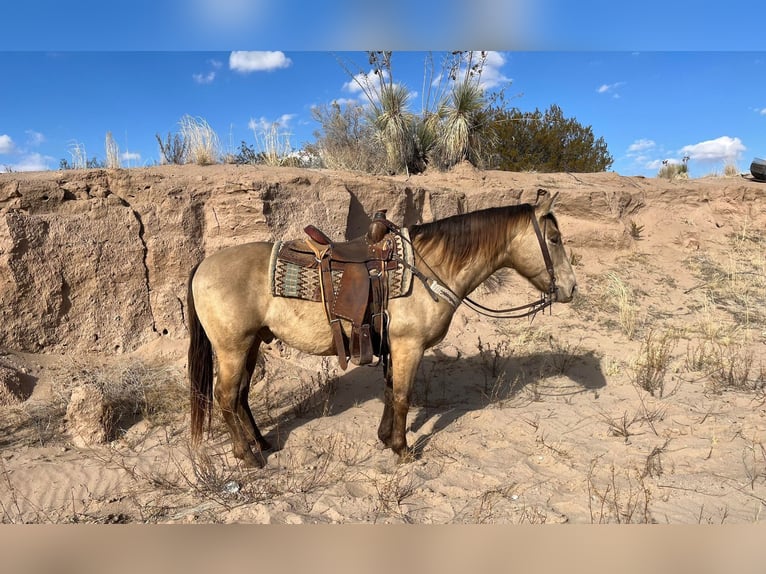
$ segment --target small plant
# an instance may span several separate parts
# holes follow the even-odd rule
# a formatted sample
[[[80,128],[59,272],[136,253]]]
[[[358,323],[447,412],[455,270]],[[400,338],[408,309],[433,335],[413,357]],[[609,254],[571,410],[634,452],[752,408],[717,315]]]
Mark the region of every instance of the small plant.
[[[635,468],[625,470],[622,475],[617,472],[614,464],[611,464],[609,474],[603,486],[597,486],[594,478],[597,462],[597,458],[591,461],[591,466],[588,476],[588,499],[591,522],[600,524],[614,522],[622,524],[639,523],[648,524],[653,522],[649,508],[651,500],[651,492],[644,481],[645,477],[642,472]]]
[[[331,370],[329,361],[325,358],[322,362],[322,368],[315,376],[311,376],[309,382],[301,381],[296,393],[297,400],[293,408],[294,416],[299,417],[313,415],[322,417],[329,416],[332,411],[332,400],[336,393],[339,381],[336,370]]]
[[[726,390],[745,391],[758,390],[762,388],[764,383],[762,371],[758,380],[752,380],[750,376],[753,369],[754,353],[750,350],[736,343],[729,344],[717,343],[713,345],[709,363],[710,377],[714,391],[719,393]]]
[[[637,413],[630,417],[626,410],[619,418],[615,418],[604,413],[602,413],[602,417],[607,424],[609,429],[608,431],[611,436],[621,437],[627,442],[630,436],[636,434],[630,430],[632,426],[641,420],[641,418]]]
[[[188,148],[187,143],[183,136],[177,133],[171,137],[169,132],[164,142],[159,134],[155,135],[159,145],[161,157],[161,164],[167,164],[180,165],[184,163]]]
[[[407,470],[407,466],[399,465],[393,473],[381,480],[374,480],[373,485],[377,492],[377,500],[375,506],[375,515],[374,522],[377,522],[381,514],[393,514],[397,515],[405,522],[411,522],[406,510],[403,506],[404,501],[413,495],[416,490],[416,486],[412,477]]]
[[[630,227],[629,231],[630,235],[633,239],[637,241],[643,238],[641,236],[645,226],[637,224],[635,220],[630,220]]]
[[[644,478],[648,476],[654,478],[659,478],[664,472],[662,464],[662,459],[661,457],[664,453],[671,439],[667,439],[662,446],[654,447],[647,457],[642,477]]]
[[[550,367],[555,375],[565,375],[576,361],[578,359],[581,345],[581,341],[575,344],[568,342],[560,342],[556,340],[551,335],[549,342],[552,352],[549,356]]]
[[[648,392],[653,396],[662,397],[665,389],[665,376],[670,363],[672,353],[678,341],[677,334],[668,331],[657,337],[654,331],[650,331],[642,345],[639,356],[634,366],[634,384]]]

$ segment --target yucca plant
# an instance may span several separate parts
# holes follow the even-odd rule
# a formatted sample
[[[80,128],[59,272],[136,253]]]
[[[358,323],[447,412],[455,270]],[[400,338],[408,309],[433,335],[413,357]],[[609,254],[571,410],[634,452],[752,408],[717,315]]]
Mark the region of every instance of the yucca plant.
[[[431,115],[436,124],[435,128],[436,138],[430,157],[439,167],[449,168],[465,160],[477,165],[482,163],[482,149],[491,147],[493,138],[487,118],[488,102],[482,85],[481,78],[487,56],[487,52],[455,52],[445,65],[439,81],[439,100]]]
[[[476,163],[481,149],[479,132],[481,128],[481,115],[485,105],[483,91],[477,82],[465,81],[455,85],[450,95],[449,101],[440,107],[439,116],[443,118],[439,135],[437,147],[440,162],[445,167],[450,167],[466,160]]]
[[[405,86],[381,82],[378,102],[372,106],[370,113],[371,124],[375,126],[380,140],[386,151],[389,169],[396,172],[408,167],[414,155],[413,128],[412,116],[407,110],[409,98],[409,93]]]

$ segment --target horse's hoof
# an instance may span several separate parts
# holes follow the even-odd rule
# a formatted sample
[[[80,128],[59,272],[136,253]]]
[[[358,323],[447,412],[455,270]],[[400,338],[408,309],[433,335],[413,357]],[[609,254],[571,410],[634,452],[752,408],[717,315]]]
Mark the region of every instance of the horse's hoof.
[[[416,460],[415,454],[413,450],[407,447],[406,447],[398,451],[394,451],[397,456],[397,464],[405,464],[413,462]]]
[[[251,451],[247,451],[243,456],[236,458],[240,458],[244,467],[251,468],[263,468],[266,464],[266,460],[261,451],[255,454]]]

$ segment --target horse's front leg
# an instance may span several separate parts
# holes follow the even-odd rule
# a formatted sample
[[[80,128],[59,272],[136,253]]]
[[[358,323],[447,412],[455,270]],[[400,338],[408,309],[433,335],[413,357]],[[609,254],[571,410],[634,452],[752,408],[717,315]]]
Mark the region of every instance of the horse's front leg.
[[[382,443],[387,447],[391,448],[391,438],[393,427],[393,387],[392,370],[389,365],[388,373],[386,373],[383,402],[384,400],[384,410],[378,430],[378,436]]]
[[[398,340],[391,343],[393,373],[392,398],[392,406],[393,414],[392,418],[390,442],[388,446],[398,455],[400,463],[407,460],[409,453],[406,437],[406,427],[410,396],[416,373],[425,349],[414,341],[403,342]],[[385,421],[386,414],[384,409],[384,420],[381,424]]]

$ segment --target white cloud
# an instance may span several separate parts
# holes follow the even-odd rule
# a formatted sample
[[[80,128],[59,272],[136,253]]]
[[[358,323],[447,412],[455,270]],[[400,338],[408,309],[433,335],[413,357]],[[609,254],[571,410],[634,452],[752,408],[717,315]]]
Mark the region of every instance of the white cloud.
[[[131,161],[136,162],[141,162],[141,154],[137,152],[123,152],[120,156],[122,161],[131,162]]]
[[[27,144],[34,147],[38,146],[45,142],[45,136],[41,133],[37,132],[33,130],[26,130],[27,138]]]
[[[720,136],[722,137],[685,146],[679,152],[689,156],[690,159],[701,161],[725,161],[738,159],[746,149],[740,139],[727,136]]]
[[[482,89],[489,90],[502,84],[511,82],[511,79],[503,75],[500,69],[505,65],[506,61],[505,57],[500,52],[492,51],[487,51],[480,82]],[[476,62],[481,56],[480,52],[473,52],[473,61]]]
[[[512,82],[512,79],[506,76],[501,72],[501,68],[506,64],[506,58],[502,53],[495,51],[485,51],[486,57],[483,66],[480,81],[480,85],[483,90],[489,90],[503,84]],[[469,61],[473,66],[481,61],[481,52],[477,51],[463,53],[459,69],[455,75],[457,79],[462,80],[465,76]],[[449,70],[445,70],[435,75],[432,81],[432,86],[439,86],[444,80],[443,72],[449,72]]]
[[[377,93],[378,89],[378,75],[372,70],[369,72],[360,72],[352,77],[352,79],[343,84],[342,89],[347,92],[354,94],[362,95],[364,90]],[[384,80],[388,80],[389,76],[387,70],[381,70],[380,72]]]
[[[194,81],[199,84],[209,84],[213,82],[216,76],[215,71],[211,71],[206,74],[200,74],[196,73],[192,76]]]
[[[284,129],[288,128],[290,122],[295,118],[295,114],[282,114],[277,120],[269,120],[265,117],[261,117],[258,119],[251,118],[248,124],[248,128],[254,131],[263,132],[270,130],[275,126]]]
[[[597,88],[596,92],[600,94],[612,94],[613,98],[618,98],[621,96],[618,92],[619,88],[627,84],[621,81],[611,84],[603,84]]]
[[[762,115],[766,115],[766,107],[765,107],[761,109],[760,108],[759,113]]]
[[[290,66],[293,62],[280,51],[234,51],[230,53],[229,64],[230,69],[243,73],[248,73],[258,71],[269,71]]]
[[[53,158],[37,153],[33,153],[21,157],[19,161],[8,166],[11,170],[20,172],[25,171],[42,171],[49,170],[50,162],[54,161]]]
[[[0,137],[0,154],[9,154],[15,151],[16,147],[11,137],[3,133]]]
[[[638,139],[633,142],[628,148],[628,155],[635,153],[645,152],[656,147],[656,142],[650,139]]]

